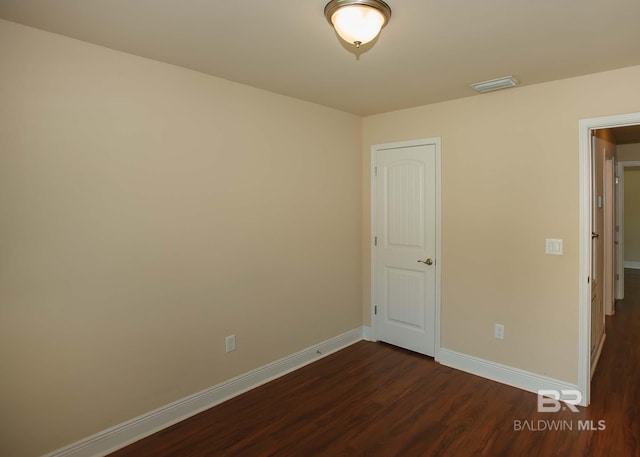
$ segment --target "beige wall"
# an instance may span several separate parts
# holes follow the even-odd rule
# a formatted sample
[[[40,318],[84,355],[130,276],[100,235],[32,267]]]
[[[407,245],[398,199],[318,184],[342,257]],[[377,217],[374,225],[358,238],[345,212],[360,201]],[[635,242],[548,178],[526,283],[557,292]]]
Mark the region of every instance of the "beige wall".
[[[0,20],[0,420],[0,456],[37,456],[361,325],[361,118],[356,116],[10,23]],[[237,334],[237,352],[224,354],[224,336]]]
[[[578,182],[578,119],[640,111],[640,66],[625,69],[509,90],[367,117],[364,121],[363,165],[363,253],[364,257],[363,308],[366,324],[370,321],[369,305],[370,289],[369,165],[371,145],[405,140],[440,136],[442,140],[442,280],[442,347],[568,382],[577,382],[579,245]],[[564,239],[564,256],[545,255],[545,238]],[[497,322],[505,324],[505,341],[493,339],[493,325]]]
[[[355,327],[369,322],[369,151],[372,144],[436,136],[442,137],[442,278],[442,347],[570,382],[577,382],[578,250],[578,119],[640,111],[640,66],[373,116],[363,119],[351,115],[2,21],[0,23],[0,359],[0,454],[18,457],[41,454]],[[564,238],[564,257],[544,255],[545,237]],[[224,335],[237,334],[238,351],[224,355]],[[493,339],[493,322],[505,323],[505,342]]]
[[[625,237],[624,242],[624,261],[640,263],[640,167],[625,167],[624,172],[624,233]]]
[[[618,145],[616,155],[617,161],[640,161],[640,142],[635,144]]]

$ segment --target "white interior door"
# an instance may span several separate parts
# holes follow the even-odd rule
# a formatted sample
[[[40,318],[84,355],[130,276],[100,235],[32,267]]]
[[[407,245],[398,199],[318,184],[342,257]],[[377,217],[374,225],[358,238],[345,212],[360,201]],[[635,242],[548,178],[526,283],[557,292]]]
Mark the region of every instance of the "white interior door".
[[[373,324],[374,338],[427,355],[435,356],[436,338],[436,323],[437,273],[439,266],[437,255],[437,187],[439,183],[438,161],[439,143],[435,141],[425,144],[408,143],[373,147],[374,176],[372,182],[375,192],[372,199],[373,229],[373,312]]]
[[[604,291],[604,201],[603,197],[604,179],[604,167],[607,143],[596,136],[592,136],[592,143],[592,246],[591,259],[592,263],[591,286],[592,299],[591,314],[591,341],[592,369],[594,369],[597,361],[599,347],[603,337],[605,328],[604,323],[604,303],[603,299]]]

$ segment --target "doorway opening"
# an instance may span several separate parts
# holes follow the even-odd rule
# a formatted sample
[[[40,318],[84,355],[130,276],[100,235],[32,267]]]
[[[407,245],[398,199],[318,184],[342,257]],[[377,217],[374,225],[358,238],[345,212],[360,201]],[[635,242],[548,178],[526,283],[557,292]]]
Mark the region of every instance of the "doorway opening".
[[[616,163],[627,162],[630,155],[637,154],[640,162],[640,112],[622,115],[580,120],[579,125],[580,240],[579,319],[578,383],[583,396],[583,405],[587,406],[590,401],[591,380],[606,338],[604,323],[605,315],[615,313],[615,300],[624,297],[624,228],[620,226],[618,216],[624,207],[620,200],[620,168]]]

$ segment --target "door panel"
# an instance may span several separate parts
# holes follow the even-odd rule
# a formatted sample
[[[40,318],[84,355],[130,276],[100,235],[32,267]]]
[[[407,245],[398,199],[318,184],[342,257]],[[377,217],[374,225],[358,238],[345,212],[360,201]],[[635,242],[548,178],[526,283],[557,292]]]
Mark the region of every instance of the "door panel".
[[[374,232],[378,242],[375,248],[374,279],[374,301],[376,311],[373,317],[374,338],[434,357],[435,350],[436,242],[436,148],[434,143],[415,146],[376,150],[377,175],[375,179],[375,223]],[[431,265],[426,264],[428,258]]]
[[[593,363],[605,331],[604,320],[604,206],[604,172],[607,149],[612,149],[612,144],[594,135],[592,145],[592,254],[592,274],[591,278],[592,294],[591,321],[591,354]]]
[[[425,291],[425,278],[424,272],[420,272],[401,269],[390,267],[386,267],[387,274],[385,280],[387,292],[386,302],[388,307],[387,310],[387,319],[397,325],[403,325],[420,330],[424,330],[424,307],[420,305],[424,299]]]
[[[387,245],[402,248],[424,248],[425,242],[424,215],[424,164],[412,161],[395,162],[387,167],[382,166],[385,190],[384,198],[386,202]]]

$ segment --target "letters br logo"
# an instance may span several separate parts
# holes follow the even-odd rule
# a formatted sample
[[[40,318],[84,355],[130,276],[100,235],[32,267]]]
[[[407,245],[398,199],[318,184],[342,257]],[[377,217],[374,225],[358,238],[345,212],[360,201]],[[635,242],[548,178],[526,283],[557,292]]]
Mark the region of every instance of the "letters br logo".
[[[580,412],[576,405],[580,404],[582,400],[582,395],[580,391],[573,389],[564,389],[560,390],[550,389],[542,389],[538,391],[538,397],[537,412],[557,412],[563,409],[563,403],[573,412]]]

